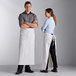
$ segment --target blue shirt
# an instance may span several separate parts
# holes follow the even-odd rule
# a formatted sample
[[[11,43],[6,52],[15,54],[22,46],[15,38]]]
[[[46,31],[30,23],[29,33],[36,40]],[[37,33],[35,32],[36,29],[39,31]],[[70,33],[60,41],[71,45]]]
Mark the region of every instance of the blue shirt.
[[[42,28],[40,29],[45,33],[53,34],[54,33],[55,23],[53,17],[49,17],[51,18],[46,19],[44,23]]]

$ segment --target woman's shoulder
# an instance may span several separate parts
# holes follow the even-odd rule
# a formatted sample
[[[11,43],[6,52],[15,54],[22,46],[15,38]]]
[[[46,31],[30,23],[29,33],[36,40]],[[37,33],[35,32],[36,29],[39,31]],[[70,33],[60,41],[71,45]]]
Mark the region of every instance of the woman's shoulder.
[[[49,21],[49,18],[48,18],[44,21],[47,22]]]
[[[46,22],[52,22],[53,19],[52,18],[48,18],[47,17]]]
[[[47,18],[45,21],[45,23],[49,23],[53,22],[53,18],[51,17],[52,18]]]
[[[51,18],[49,18],[50,23],[51,22],[54,22],[54,20],[52,16]]]

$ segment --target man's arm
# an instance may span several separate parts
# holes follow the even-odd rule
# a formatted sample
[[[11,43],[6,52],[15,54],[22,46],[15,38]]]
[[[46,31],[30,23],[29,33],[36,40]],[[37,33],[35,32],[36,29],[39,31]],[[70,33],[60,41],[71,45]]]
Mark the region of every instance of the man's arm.
[[[21,28],[28,28],[32,26],[29,26],[31,24],[29,22],[23,22],[25,23],[21,25]],[[33,21],[33,24],[36,24],[37,21],[35,21],[37,20]],[[29,25],[27,24],[29,23]]]
[[[28,28],[30,27],[26,24],[22,24],[21,27],[22,28]]]
[[[39,25],[37,25],[37,20],[34,20],[32,23],[28,22],[25,21],[24,24],[29,25],[27,26],[35,28]]]
[[[18,18],[19,20],[19,24],[20,28],[27,28],[30,27],[26,24],[24,24],[24,20],[22,14],[20,14]]]
[[[38,22],[37,17],[34,13],[33,18],[34,18],[32,23],[24,21],[26,22],[23,22],[29,26],[29,27],[36,28],[38,26]]]

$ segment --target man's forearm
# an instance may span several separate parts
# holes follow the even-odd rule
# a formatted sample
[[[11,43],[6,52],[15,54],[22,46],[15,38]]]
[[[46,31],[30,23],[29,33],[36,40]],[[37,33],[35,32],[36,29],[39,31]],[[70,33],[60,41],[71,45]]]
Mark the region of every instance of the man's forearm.
[[[30,27],[26,24],[22,24],[21,27],[22,28],[28,28]]]
[[[37,26],[38,25],[34,22],[32,23],[28,22],[24,22],[24,24],[26,24],[30,27],[36,28]]]

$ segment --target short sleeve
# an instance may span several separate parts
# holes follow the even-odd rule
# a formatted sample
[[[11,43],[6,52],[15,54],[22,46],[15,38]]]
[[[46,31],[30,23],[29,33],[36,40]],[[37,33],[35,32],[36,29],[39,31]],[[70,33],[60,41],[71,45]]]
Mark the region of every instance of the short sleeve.
[[[20,28],[23,23],[24,25],[24,20],[21,14],[20,14],[18,18],[19,22],[19,23]]]
[[[36,15],[34,13],[34,17],[33,21],[37,20],[37,24],[38,24],[38,20]]]

